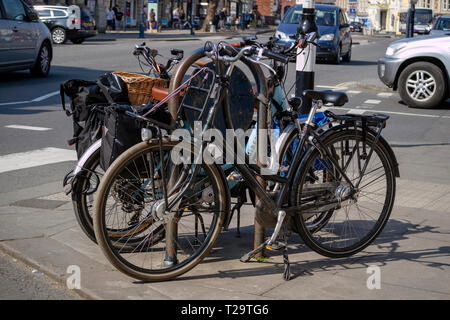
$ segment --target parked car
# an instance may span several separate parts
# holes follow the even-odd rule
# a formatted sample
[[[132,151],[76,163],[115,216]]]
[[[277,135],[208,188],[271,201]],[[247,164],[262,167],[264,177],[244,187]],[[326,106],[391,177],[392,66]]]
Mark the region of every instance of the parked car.
[[[315,4],[316,14],[316,23],[318,27],[320,37],[317,43],[321,46],[317,48],[316,55],[317,59],[325,59],[333,62],[339,64],[342,59],[347,62],[351,60],[352,40],[350,32],[350,25],[344,12],[340,7],[332,5]],[[289,9],[275,32],[275,36],[285,41],[293,41],[288,38],[295,34],[301,18],[302,12],[302,4],[297,4],[289,8]]]
[[[50,70],[53,51],[50,33],[48,29],[39,19],[38,14],[21,0],[0,0],[0,72],[28,69],[35,75],[44,77],[47,76]]]
[[[432,35],[439,35],[450,34],[450,15],[442,15],[444,16],[439,16],[435,22],[432,29],[430,33]]]
[[[448,49],[450,46],[450,36],[434,36],[430,35],[404,39],[396,41],[390,44],[387,49],[384,57],[378,60],[378,74],[381,81],[389,87],[399,91],[399,95],[408,106],[415,108],[433,108],[438,106],[445,99],[449,98],[450,68],[450,53]]]
[[[350,23],[350,28],[351,32],[362,32],[362,30],[363,24],[359,22],[355,21],[354,21]]]
[[[62,44],[69,40],[76,44],[80,44],[87,38],[95,36],[97,34],[95,21],[84,9],[80,9],[78,6],[74,5],[68,7],[64,6],[51,6],[43,5],[41,6],[34,6],[40,17],[41,21],[45,23],[51,32],[53,43],[58,44]]]

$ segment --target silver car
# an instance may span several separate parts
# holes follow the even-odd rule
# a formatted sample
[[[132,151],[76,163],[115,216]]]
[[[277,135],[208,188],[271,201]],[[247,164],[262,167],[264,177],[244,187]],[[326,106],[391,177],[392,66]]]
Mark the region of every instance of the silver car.
[[[21,0],[0,0],[0,72],[17,70],[28,69],[35,75],[44,77],[48,75],[50,69],[53,51],[52,46],[51,36],[47,26],[40,21],[37,13]]]
[[[425,36],[408,38],[393,42],[388,47],[384,57],[378,60],[378,75],[381,81],[388,86],[398,91],[401,98],[408,106],[415,108],[434,108],[441,104],[445,99],[449,98],[450,46],[450,36]]]
[[[441,35],[450,34],[450,15],[444,15],[438,17],[430,33],[432,35]]]

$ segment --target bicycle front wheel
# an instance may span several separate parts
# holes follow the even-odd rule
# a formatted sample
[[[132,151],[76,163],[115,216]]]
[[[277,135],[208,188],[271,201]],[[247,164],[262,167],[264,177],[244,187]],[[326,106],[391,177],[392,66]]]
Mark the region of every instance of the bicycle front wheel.
[[[294,217],[300,236],[310,248],[322,255],[334,258],[350,256],[364,249],[376,238],[386,224],[392,210],[395,196],[395,177],[392,162],[387,151],[383,145],[378,142],[374,144],[374,136],[368,133],[364,139],[361,130],[341,130],[323,140],[324,146],[339,163],[344,172],[356,188],[356,192],[353,196],[347,197],[353,191],[349,184],[338,172],[324,152],[320,152],[315,148],[311,148],[303,160],[295,177],[291,194],[291,205],[296,206],[302,206],[303,210]]]
[[[99,186],[94,203],[94,227],[96,238],[101,249],[110,262],[120,271],[134,278],[145,281],[162,281],[171,279],[188,271],[200,262],[212,248],[220,232],[228,211],[229,194],[221,170],[215,165],[202,164],[194,176],[192,166],[172,163],[172,152],[179,141],[164,141],[161,152],[157,141],[140,143],[129,149],[113,162],[105,174]],[[169,213],[159,209],[164,202],[164,191],[163,174],[169,182],[167,188],[169,200],[182,191],[192,174],[192,182],[179,201],[176,209],[172,209]]]

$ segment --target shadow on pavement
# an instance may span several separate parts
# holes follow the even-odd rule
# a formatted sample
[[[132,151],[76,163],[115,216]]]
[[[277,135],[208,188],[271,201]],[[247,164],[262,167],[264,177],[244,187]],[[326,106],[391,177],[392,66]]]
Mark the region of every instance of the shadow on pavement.
[[[406,240],[413,235],[426,233],[450,235],[450,233],[439,231],[438,227],[426,226],[399,220],[391,219],[375,241],[361,253],[347,258],[333,259],[317,255],[318,259],[302,261],[294,261],[298,254],[313,252],[305,246],[298,235],[291,236],[289,250],[292,279],[303,276],[310,276],[319,272],[348,270],[353,269],[365,269],[371,265],[383,266],[392,261],[407,261],[416,262],[432,268],[444,269],[450,267],[448,263],[440,262],[442,257],[450,255],[450,246],[443,246],[434,248],[411,250],[403,250],[397,241]],[[241,256],[252,249],[253,225],[241,228],[241,238],[236,238],[236,233],[234,229],[221,234],[213,250],[201,264],[206,264],[216,262],[224,262],[228,260],[234,260],[238,261]],[[214,278],[228,278],[253,277],[271,274],[282,274],[284,267],[283,262],[270,259],[263,262],[251,261],[245,264],[245,268],[230,270],[217,270],[211,275],[187,276],[181,276],[170,281],[175,281]],[[282,256],[282,251],[275,251],[271,256]],[[135,281],[136,284],[145,284],[141,281]],[[249,269],[248,265],[256,265]]]

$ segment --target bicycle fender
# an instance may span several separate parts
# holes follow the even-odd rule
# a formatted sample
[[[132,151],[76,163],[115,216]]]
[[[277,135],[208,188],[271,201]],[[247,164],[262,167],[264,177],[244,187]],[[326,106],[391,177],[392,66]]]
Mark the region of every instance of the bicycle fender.
[[[91,145],[83,154],[78,161],[75,168],[73,172],[74,177],[76,177],[82,170],[87,161],[93,156],[95,152],[99,150],[101,146],[101,139],[99,139]]]

